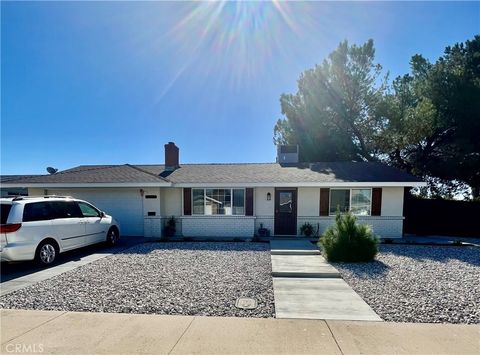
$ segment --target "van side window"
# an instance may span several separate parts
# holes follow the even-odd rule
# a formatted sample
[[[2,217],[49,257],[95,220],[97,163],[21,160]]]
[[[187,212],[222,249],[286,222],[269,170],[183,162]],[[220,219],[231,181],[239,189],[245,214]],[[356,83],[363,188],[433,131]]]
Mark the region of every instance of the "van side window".
[[[78,202],[78,204],[84,217],[100,217],[99,211],[92,206],[86,203],[82,202]]]
[[[55,201],[50,203],[52,204],[52,205],[55,210],[56,214],[56,218],[82,218],[83,216],[80,209],[75,201]]]
[[[35,203],[31,203],[25,204],[23,214],[23,222],[30,222],[35,221],[50,220],[55,218],[55,212],[49,202],[37,202]]]

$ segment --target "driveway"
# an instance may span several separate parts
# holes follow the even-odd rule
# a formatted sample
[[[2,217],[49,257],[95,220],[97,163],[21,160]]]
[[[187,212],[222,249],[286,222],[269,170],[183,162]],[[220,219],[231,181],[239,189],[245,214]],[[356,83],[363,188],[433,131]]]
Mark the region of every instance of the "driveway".
[[[49,268],[53,268],[67,263],[73,261],[77,261],[89,255],[97,253],[115,253],[131,247],[137,244],[146,242],[146,238],[140,237],[120,237],[118,244],[114,247],[110,247],[104,244],[91,245],[86,247],[77,249],[60,254],[57,263]],[[21,277],[46,269],[45,267],[41,267],[32,261],[27,261],[23,262],[2,262],[0,272],[0,283],[15,279]]]

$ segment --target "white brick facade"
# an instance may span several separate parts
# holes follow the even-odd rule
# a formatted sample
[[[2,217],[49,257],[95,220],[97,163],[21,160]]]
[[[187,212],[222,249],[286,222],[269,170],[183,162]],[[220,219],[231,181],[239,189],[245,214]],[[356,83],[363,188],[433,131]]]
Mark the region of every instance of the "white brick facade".
[[[231,216],[183,216],[181,218],[182,222],[182,234],[186,237],[251,237],[254,235],[255,221],[255,217]]]
[[[145,217],[144,220],[144,236],[148,238],[159,238],[162,236],[163,222],[163,218],[159,217]]]
[[[270,187],[256,187],[254,193],[254,216],[183,216],[183,192],[181,188],[146,188],[142,189],[138,188],[79,188],[57,189],[41,189],[29,188],[29,194],[34,195],[53,194],[74,196],[91,202],[99,208],[114,216],[120,224],[122,236],[141,236],[156,238],[161,237],[163,228],[167,219],[173,215],[176,219],[176,235],[188,237],[251,237],[256,234],[261,225],[270,231],[270,235],[274,235],[274,223],[275,189]],[[403,188],[397,187],[384,187],[382,195],[382,216],[358,216],[359,223],[367,223],[373,226],[374,233],[384,238],[394,238],[402,236],[403,223]],[[334,222],[334,216],[324,217],[319,217],[319,211],[320,189],[299,187],[297,202],[298,209],[297,226],[297,235],[300,235],[300,229],[304,222],[310,222],[321,235]]]
[[[403,230],[403,217],[399,216],[386,217],[384,216],[358,216],[357,220],[359,224],[367,224],[371,225],[375,234],[382,238],[401,238]],[[319,235],[323,234],[328,227],[334,223],[336,217],[309,217],[299,216],[297,220],[297,232],[300,236],[300,228],[306,221],[314,226],[314,231],[319,230]]]

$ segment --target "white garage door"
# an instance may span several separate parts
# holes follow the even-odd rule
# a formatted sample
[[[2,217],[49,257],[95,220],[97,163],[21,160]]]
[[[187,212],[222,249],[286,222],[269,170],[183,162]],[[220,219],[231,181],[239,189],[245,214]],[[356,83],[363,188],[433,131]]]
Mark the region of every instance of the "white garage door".
[[[57,189],[56,190],[48,189],[48,194],[67,195],[88,201],[103,211],[112,216],[119,222],[122,236],[143,236],[144,232],[144,222],[143,215],[142,198],[138,189],[73,189],[69,190]]]

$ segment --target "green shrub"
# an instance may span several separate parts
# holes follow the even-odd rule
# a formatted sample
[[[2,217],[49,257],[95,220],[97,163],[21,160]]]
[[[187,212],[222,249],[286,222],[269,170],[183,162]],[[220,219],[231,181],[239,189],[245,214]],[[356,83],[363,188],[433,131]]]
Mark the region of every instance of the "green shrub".
[[[309,237],[314,233],[314,229],[313,225],[307,222],[306,222],[301,226],[300,230],[301,234],[306,235],[304,236]]]
[[[378,252],[378,238],[374,235],[370,225],[360,225],[356,223],[356,217],[350,213],[343,214],[337,213],[335,223],[327,229],[319,241],[319,245],[321,245],[325,258],[329,261],[335,262],[339,261],[350,262],[361,262],[372,261]]]

